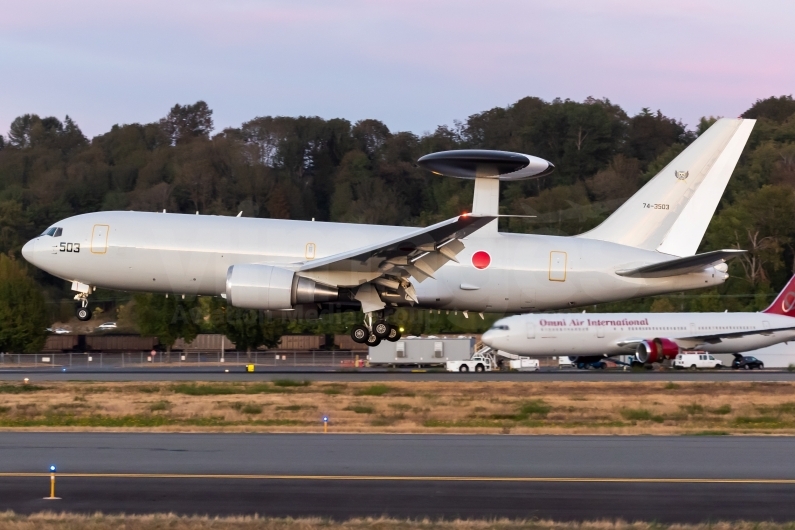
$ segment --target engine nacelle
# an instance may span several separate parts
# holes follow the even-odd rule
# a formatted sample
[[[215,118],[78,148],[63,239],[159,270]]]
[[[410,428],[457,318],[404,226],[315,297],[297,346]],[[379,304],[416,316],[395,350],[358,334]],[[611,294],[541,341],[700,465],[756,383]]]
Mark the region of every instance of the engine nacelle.
[[[661,362],[666,359],[671,359],[675,357],[679,354],[680,350],[679,346],[672,340],[664,338],[656,338],[651,341],[642,341],[637,347],[636,352],[636,356],[639,362],[646,364],[657,362]]]
[[[226,282],[226,299],[228,304],[238,308],[269,310],[289,310],[300,304],[336,301],[340,295],[337,287],[320,284],[310,279],[297,276],[293,271],[273,266],[256,264],[240,264],[229,267]]]

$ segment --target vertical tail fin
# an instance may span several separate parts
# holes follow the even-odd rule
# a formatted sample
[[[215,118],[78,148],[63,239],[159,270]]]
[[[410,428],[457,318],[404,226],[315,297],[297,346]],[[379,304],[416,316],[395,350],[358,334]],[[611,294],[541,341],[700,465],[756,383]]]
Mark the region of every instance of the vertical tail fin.
[[[695,254],[727,184],[753,128],[756,120],[730,119],[720,119],[707,130],[600,225],[579,237],[602,240],[683,257]]]
[[[793,276],[769,307],[762,312],[766,313],[795,317],[795,276]]]

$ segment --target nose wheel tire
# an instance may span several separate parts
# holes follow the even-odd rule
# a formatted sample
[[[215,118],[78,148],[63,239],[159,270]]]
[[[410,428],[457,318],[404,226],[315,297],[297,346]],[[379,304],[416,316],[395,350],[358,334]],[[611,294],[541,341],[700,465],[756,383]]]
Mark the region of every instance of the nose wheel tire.
[[[384,320],[378,320],[373,327],[373,333],[380,339],[385,339],[389,337],[392,327],[389,323]]]
[[[91,319],[91,314],[87,307],[79,307],[76,312],[76,315],[79,321],[87,321]]]
[[[351,331],[351,337],[354,342],[362,344],[367,343],[370,335],[370,331],[366,327],[362,325],[355,325]]]

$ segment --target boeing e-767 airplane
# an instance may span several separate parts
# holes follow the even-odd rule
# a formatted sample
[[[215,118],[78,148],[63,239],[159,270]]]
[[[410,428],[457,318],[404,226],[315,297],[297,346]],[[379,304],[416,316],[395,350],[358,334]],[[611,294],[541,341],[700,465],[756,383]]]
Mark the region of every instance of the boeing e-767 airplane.
[[[726,250],[694,255],[754,125],[754,120],[720,119],[598,227],[574,238],[497,232],[499,181],[539,177],[555,169],[544,159],[516,153],[476,150],[434,153],[420,158],[419,165],[438,174],[475,180],[473,212],[424,228],[128,211],[97,212],[70,217],[57,223],[23,246],[22,255],[35,266],[70,282],[80,304],[77,318],[88,319],[87,298],[97,287],[119,290],[221,296],[235,307],[274,311],[293,310],[300,307],[360,309],[366,314],[364,323],[351,330],[354,340],[375,345],[383,338],[395,341],[400,334],[385,319],[399,306],[479,312],[511,312],[565,308],[717,285],[726,279],[725,261],[740,251]]]
[[[572,356],[577,363],[589,364],[608,357],[634,353],[638,362],[648,364],[673,359],[683,350],[697,350],[712,353],[742,353],[795,339],[795,277],[793,277],[769,307],[762,312],[708,313],[650,313],[530,314],[517,315],[499,320],[482,337],[483,342],[492,348],[514,354],[535,356]]]

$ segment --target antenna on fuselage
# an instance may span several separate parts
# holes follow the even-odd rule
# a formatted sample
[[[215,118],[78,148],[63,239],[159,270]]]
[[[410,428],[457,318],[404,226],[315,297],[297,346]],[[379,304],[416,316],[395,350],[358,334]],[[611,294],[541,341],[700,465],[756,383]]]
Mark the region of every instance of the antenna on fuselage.
[[[499,216],[499,182],[543,177],[551,173],[555,168],[553,164],[543,159],[529,155],[511,152],[486,150],[454,150],[434,153],[421,157],[418,161],[418,165],[438,175],[475,180],[473,203],[471,215],[480,216]],[[496,235],[499,221],[495,219],[483,228],[468,237],[487,237]]]

